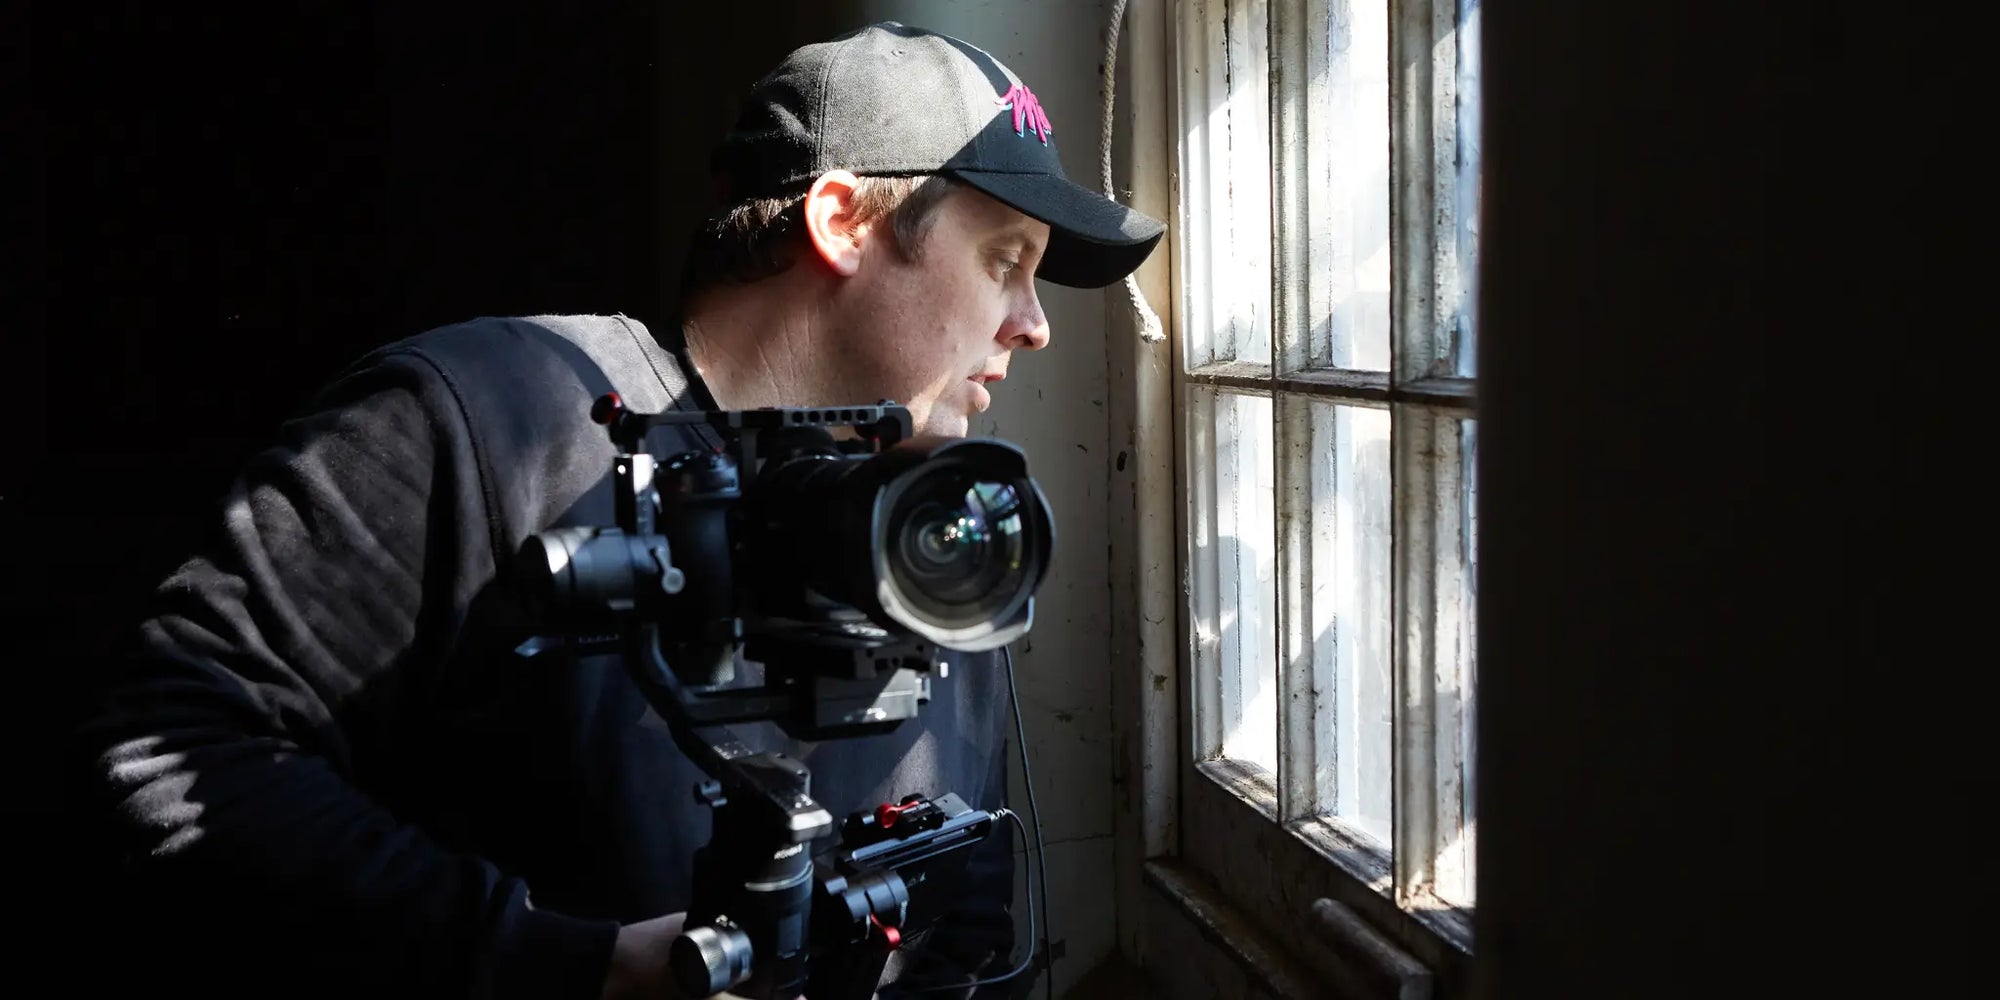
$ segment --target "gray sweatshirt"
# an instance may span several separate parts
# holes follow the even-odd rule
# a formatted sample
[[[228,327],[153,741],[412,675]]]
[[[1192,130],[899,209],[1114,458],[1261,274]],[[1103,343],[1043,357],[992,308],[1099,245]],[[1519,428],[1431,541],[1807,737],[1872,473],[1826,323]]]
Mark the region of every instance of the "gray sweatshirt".
[[[711,817],[691,792],[701,777],[615,658],[525,659],[513,651],[529,633],[508,564],[526,536],[558,525],[613,525],[610,440],[587,415],[592,399],[614,389],[636,410],[714,408],[671,325],[663,342],[630,317],[484,318],[427,332],[371,352],[339,375],[243,469],[193,556],[162,584],[108,698],[82,732],[88,792],[122,843],[130,884],[166,918],[151,931],[174,939],[178,975],[208,994],[596,998],[618,925],[688,908],[692,855],[707,839]],[[1007,686],[996,655],[957,656],[922,715],[887,735],[800,745],[766,722],[734,727],[741,743],[786,752],[812,768],[812,794],[838,817],[912,794],[957,793],[974,807],[997,808],[1006,796]],[[905,947],[887,973],[938,982],[1012,968],[1012,846],[1006,829],[996,829],[959,870],[928,883],[913,905]],[[648,448],[665,453],[716,444],[706,428],[658,428]]]

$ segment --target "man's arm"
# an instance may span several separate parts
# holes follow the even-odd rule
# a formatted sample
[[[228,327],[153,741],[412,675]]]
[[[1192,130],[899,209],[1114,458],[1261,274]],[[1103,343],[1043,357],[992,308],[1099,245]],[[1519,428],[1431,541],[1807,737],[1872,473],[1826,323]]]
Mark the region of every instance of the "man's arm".
[[[439,373],[414,353],[390,353],[348,373],[245,468],[220,510],[220,522],[201,551],[165,582],[109,695],[82,731],[87,790],[140,881],[172,910],[227,915],[227,926],[256,935],[261,960],[299,981],[265,983],[276,994],[378,990],[435,995],[595,998],[603,987],[618,927],[535,909],[524,884],[484,859],[446,849],[351,783],[360,759],[385,745],[454,643],[457,624],[496,567],[483,478],[455,398]],[[216,961],[251,960],[242,942],[215,942]]]

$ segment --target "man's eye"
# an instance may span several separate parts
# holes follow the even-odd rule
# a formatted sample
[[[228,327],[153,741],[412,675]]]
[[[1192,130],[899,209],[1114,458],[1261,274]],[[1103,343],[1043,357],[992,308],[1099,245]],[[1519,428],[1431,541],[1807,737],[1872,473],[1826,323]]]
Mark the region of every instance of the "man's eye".
[[[1002,257],[996,261],[1002,273],[1010,273],[1019,267],[1019,259]]]

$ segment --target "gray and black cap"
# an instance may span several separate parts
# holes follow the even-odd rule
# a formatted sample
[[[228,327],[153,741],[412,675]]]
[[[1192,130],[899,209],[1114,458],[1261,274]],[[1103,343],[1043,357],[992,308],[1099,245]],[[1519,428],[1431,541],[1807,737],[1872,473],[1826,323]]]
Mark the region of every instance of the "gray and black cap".
[[[1103,287],[1122,280],[1145,261],[1164,234],[1164,224],[1069,180],[1062,169],[1047,112],[1021,79],[983,50],[955,38],[894,22],[883,22],[797,49],[753,87],[738,121],[712,155],[719,191],[727,200],[795,193],[828,170],[843,169],[859,175],[946,174],[1050,226],[1052,238],[1036,275],[1055,284],[1081,288]]]

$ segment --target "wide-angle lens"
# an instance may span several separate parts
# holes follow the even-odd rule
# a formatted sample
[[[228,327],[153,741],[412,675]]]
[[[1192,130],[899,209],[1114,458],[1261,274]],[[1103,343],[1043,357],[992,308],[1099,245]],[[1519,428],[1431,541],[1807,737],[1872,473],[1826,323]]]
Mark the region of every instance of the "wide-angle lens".
[[[1019,501],[1011,485],[988,481],[966,482],[963,476],[951,474],[934,483],[919,484],[895,531],[897,558],[890,561],[891,573],[915,610],[951,628],[991,618],[1007,610],[1018,598],[1026,566]]]

